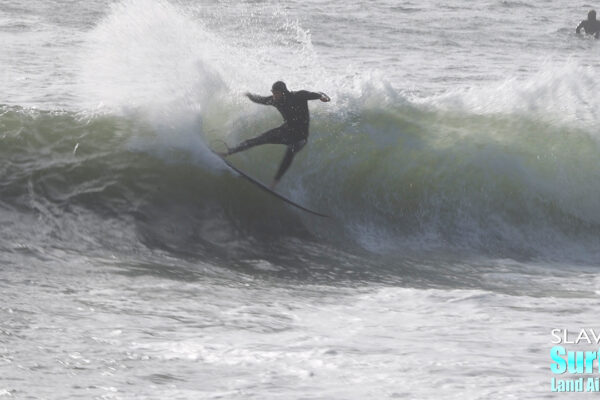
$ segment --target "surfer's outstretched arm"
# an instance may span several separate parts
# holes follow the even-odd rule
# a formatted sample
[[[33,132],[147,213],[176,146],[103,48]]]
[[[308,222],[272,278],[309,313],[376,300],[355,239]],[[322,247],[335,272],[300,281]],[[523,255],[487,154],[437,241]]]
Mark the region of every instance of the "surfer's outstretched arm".
[[[326,102],[330,101],[330,97],[325,94],[321,92],[312,92],[304,90],[296,92],[296,94],[305,100],[316,100],[318,99],[324,102]]]
[[[244,94],[253,102],[258,104],[269,105],[273,105],[273,96],[263,96],[255,95],[251,93],[248,92]]]

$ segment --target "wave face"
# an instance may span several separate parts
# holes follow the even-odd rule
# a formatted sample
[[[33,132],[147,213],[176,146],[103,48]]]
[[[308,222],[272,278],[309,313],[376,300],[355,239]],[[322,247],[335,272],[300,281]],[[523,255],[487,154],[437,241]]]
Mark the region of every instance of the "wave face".
[[[461,252],[515,258],[565,259],[575,262],[596,262],[599,258],[600,208],[600,153],[594,123],[598,118],[597,84],[592,70],[577,65],[545,66],[527,81],[508,79],[485,89],[462,89],[436,96],[418,97],[395,88],[381,74],[332,74],[320,66],[308,32],[278,14],[258,25],[269,26],[274,21],[277,35],[254,29],[242,37],[215,32],[216,27],[201,25],[192,9],[179,8],[166,1],[129,0],[115,4],[88,36],[75,83],[80,110],[42,111],[11,105],[0,108],[1,153],[0,202],[16,243],[26,235],[35,235],[41,243],[59,238],[62,243],[77,243],[90,251],[99,247],[130,250],[151,247],[195,255],[271,251],[273,240],[307,240],[342,248],[358,247],[372,254],[407,254],[423,252]],[[297,202],[335,217],[327,222],[302,213],[266,195],[232,174],[207,149],[219,139],[234,144],[281,123],[276,111],[258,107],[243,99],[244,90],[262,92],[284,73],[295,78],[290,87],[326,91],[334,100],[331,104],[312,103],[311,138],[280,185],[279,191]],[[284,151],[276,146],[265,146],[231,157],[235,164],[266,182],[271,178]],[[279,48],[288,49],[284,58],[270,59]],[[258,24],[241,19],[245,28]]]
[[[259,241],[283,236],[320,238],[334,245],[358,244],[369,251],[380,253],[428,250],[466,250],[512,257],[597,257],[600,216],[599,152],[596,138],[584,128],[544,122],[540,119],[514,114],[479,115],[456,110],[442,110],[406,101],[370,104],[367,97],[353,100],[344,113],[316,113],[309,145],[298,157],[280,187],[281,192],[299,202],[335,217],[328,222],[294,210],[229,173],[207,150],[207,143],[219,136],[208,133],[170,137],[171,144],[165,144],[164,138],[174,133],[151,125],[143,117],[104,115],[88,117],[70,113],[42,112],[4,106],[0,118],[3,135],[1,193],[2,208],[42,217],[48,228],[68,238],[89,230],[88,241],[104,240],[103,226],[111,220],[117,230],[127,232],[131,223],[138,228],[128,240],[134,248],[139,240],[193,250],[191,243],[207,242],[220,246],[249,237]],[[266,181],[273,174],[283,151],[277,146],[264,146],[231,158],[237,165]],[[278,121],[276,117],[255,121],[240,116],[242,122],[232,124],[232,137],[241,137]]]

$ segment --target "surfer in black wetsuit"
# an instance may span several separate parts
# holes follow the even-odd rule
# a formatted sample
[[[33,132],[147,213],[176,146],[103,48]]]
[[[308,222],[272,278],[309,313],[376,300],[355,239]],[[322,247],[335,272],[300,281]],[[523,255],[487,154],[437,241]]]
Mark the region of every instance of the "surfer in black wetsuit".
[[[290,165],[294,157],[306,144],[309,133],[309,113],[307,101],[319,99],[324,102],[330,101],[329,97],[323,93],[310,92],[305,90],[290,92],[283,81],[277,81],[272,86],[272,96],[265,97],[247,93],[246,96],[252,101],[259,104],[275,106],[284,118],[284,124],[268,131],[254,138],[247,140],[220,155],[227,156],[245,150],[258,145],[269,144],[282,144],[287,146],[287,150],[271,185],[271,190],[275,187]]]
[[[583,28],[586,34],[594,35],[597,40],[600,36],[600,22],[596,18],[596,10],[591,10],[588,14],[588,19],[580,22],[576,29],[576,34],[580,34],[581,29]]]

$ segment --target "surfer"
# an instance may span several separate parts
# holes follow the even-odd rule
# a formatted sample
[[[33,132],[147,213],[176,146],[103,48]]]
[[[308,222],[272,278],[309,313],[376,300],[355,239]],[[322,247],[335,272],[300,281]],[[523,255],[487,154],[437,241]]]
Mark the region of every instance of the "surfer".
[[[588,19],[580,22],[576,29],[576,34],[580,34],[581,29],[583,28],[586,34],[593,35],[598,39],[600,35],[600,22],[596,18],[596,10],[591,10],[588,14]]]
[[[287,146],[286,152],[272,183],[269,188],[274,188],[291,164],[294,157],[306,144],[309,133],[309,113],[307,101],[319,99],[323,102],[329,102],[330,98],[325,94],[320,92],[312,92],[304,90],[291,92],[287,88],[285,82],[277,81],[272,86],[272,96],[261,96],[249,93],[244,93],[252,102],[276,107],[283,117],[284,123],[280,126],[270,130],[256,137],[245,141],[221,154],[225,156],[246,150],[257,145],[270,144],[282,144]]]

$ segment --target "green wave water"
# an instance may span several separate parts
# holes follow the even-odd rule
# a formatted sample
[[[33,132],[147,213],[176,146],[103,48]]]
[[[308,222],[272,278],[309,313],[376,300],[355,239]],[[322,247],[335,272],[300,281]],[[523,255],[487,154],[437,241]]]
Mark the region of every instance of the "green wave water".
[[[320,221],[268,196],[227,170],[206,148],[216,136],[232,141],[251,136],[277,119],[236,122],[229,137],[215,132],[202,132],[201,125],[193,136],[173,136],[173,132],[151,125],[139,115],[123,116],[107,115],[87,116],[65,112],[44,112],[3,106],[0,121],[3,143],[0,153],[2,207],[18,214],[44,215],[55,225],[68,216],[92,215],[95,219],[112,219],[118,224],[144,226],[130,238],[132,248],[145,239],[167,248],[191,250],[202,242],[224,248],[233,241],[250,238],[267,242],[274,237],[309,238],[336,246],[357,246],[376,254],[428,251],[461,251],[507,257],[566,258],[575,261],[596,260],[600,219],[599,150],[595,137],[585,129],[554,124],[521,115],[479,115],[435,109],[406,102],[379,108],[366,105],[338,114],[316,114],[308,147],[299,155],[278,190],[298,202],[335,216],[333,221]],[[250,150],[230,158],[237,166],[268,182],[283,154],[283,147],[272,145]],[[85,218],[77,228],[86,231]]]

